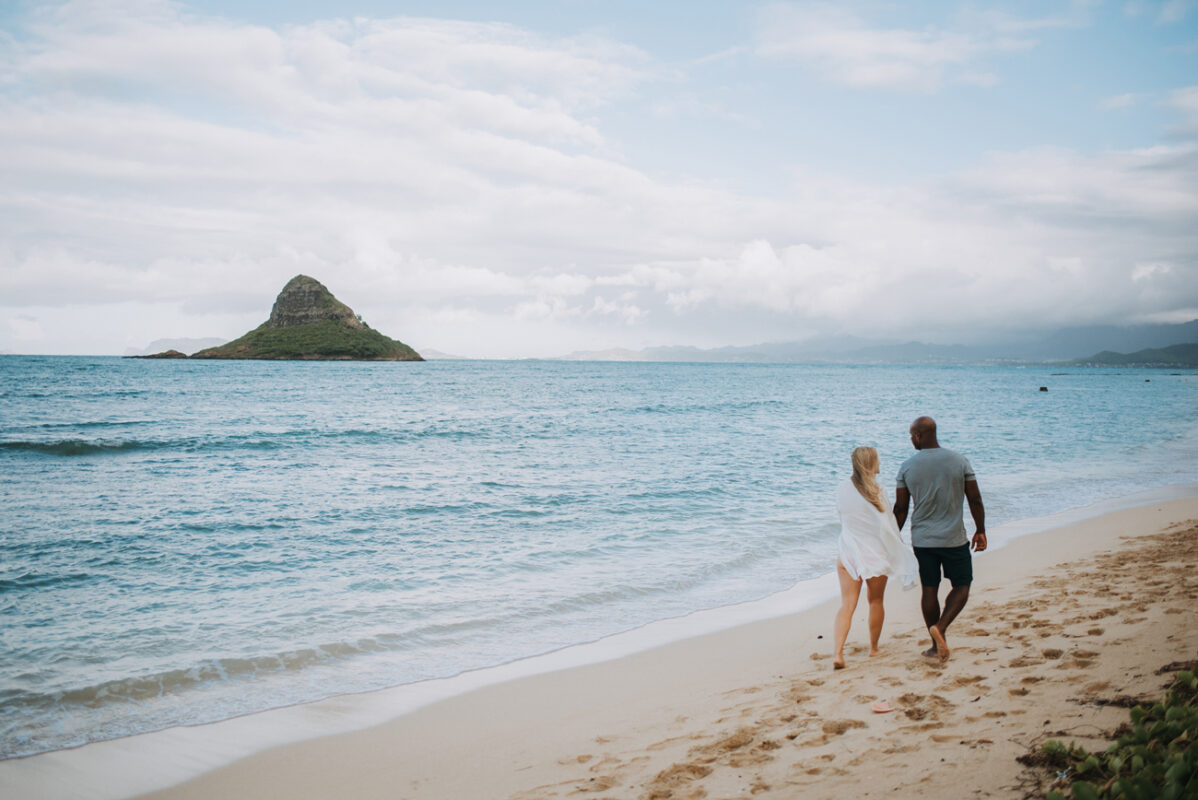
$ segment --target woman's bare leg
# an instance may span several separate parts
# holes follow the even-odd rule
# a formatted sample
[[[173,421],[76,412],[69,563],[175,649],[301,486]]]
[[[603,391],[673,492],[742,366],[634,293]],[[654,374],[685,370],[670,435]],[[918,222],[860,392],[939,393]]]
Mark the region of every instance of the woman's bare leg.
[[[870,656],[878,655],[878,646],[884,618],[883,598],[888,576],[880,576],[866,579],[867,589],[867,598],[869,606]]]
[[[845,665],[843,650],[851,624],[853,614],[858,602],[862,581],[851,577],[838,559],[837,564],[837,572],[840,584],[842,600],[842,605],[835,617],[834,630],[834,669],[842,669]]]

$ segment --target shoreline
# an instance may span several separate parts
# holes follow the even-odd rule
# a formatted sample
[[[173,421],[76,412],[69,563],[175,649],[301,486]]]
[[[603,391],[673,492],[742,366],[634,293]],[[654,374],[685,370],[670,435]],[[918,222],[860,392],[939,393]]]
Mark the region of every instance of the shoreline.
[[[660,662],[708,662],[697,687],[692,674],[672,703],[684,703],[689,693],[739,688],[751,677],[761,681],[811,667],[820,633],[830,633],[829,597],[836,594],[835,574],[829,573],[763,599],[662,620],[605,639],[446,678],[290,706],[198,726],[173,728],[0,762],[0,787],[13,796],[119,798],[167,789],[165,796],[191,796],[195,785],[242,773],[248,763],[269,762],[302,751],[315,758],[325,745],[339,753],[350,739],[369,750],[371,736],[387,736],[390,729],[417,731],[431,727],[451,741],[480,732],[474,703],[483,702],[504,710],[484,719],[483,734],[497,720],[516,719],[548,711],[527,700],[567,686],[567,696],[602,701],[600,687],[612,685],[639,698],[637,703],[614,703],[633,710],[621,720],[624,727],[643,725],[639,708],[663,708],[679,681],[662,680]],[[979,586],[985,591],[984,569],[993,560],[1041,560],[1042,554],[1032,550],[1059,550],[1066,532],[1121,515],[1144,516],[1153,507],[1184,509],[1182,516],[1198,517],[1198,484],[1175,484],[1052,515],[1005,524],[991,531],[992,551],[979,561]],[[432,747],[422,742],[426,776],[414,797],[443,797],[434,786],[437,769],[427,770],[428,763],[442,763],[445,777],[461,771],[443,761],[453,749]],[[891,589],[887,607],[896,626],[917,602],[914,594]],[[536,749],[537,736],[527,737],[526,759],[560,744],[548,723],[549,737]],[[616,711],[607,700],[585,712],[595,728]],[[1018,546],[1030,534],[1056,531],[1043,549]],[[761,656],[748,665],[735,655],[751,651]],[[849,642],[861,637],[864,624],[857,619]],[[647,669],[655,680],[629,679],[630,672],[640,677]],[[497,767],[491,777],[519,772]],[[596,683],[587,676],[604,674]]]

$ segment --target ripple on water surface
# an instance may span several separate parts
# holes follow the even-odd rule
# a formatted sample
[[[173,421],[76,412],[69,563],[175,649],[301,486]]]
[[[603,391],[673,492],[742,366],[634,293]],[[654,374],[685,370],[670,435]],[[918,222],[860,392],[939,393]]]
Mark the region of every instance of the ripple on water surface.
[[[921,412],[938,418],[944,443],[968,455],[979,475],[991,523],[1042,514],[1163,483],[1198,480],[1198,410],[1191,376],[1079,372],[1051,376],[1047,369],[448,362],[405,364],[195,362],[6,357],[0,361],[0,690],[0,755],[13,756],[171,725],[201,722],[317,697],[448,675],[541,652],[694,610],[763,596],[830,569],[838,530],[830,500],[854,445],[878,446],[884,479],[909,455],[906,423]],[[1127,443],[1123,419],[1142,419],[1146,439]]]

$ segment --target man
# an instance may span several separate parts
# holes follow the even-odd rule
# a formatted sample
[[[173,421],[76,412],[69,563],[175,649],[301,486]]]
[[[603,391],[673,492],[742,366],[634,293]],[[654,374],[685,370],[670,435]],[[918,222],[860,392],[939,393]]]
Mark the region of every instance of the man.
[[[909,504],[915,501],[911,519],[911,540],[918,563],[922,588],[921,609],[934,646],[923,654],[946,662],[950,652],[946,638],[947,629],[966,605],[973,576],[970,546],[963,521],[963,499],[967,501],[977,531],[972,538],[972,550],[980,552],[987,548],[982,498],[971,465],[964,457],[939,445],[935,420],[922,415],[910,426],[910,439],[917,452],[902,464],[898,473],[894,514],[901,530],[907,519]],[[953,584],[942,609],[939,600],[939,587],[942,573]]]

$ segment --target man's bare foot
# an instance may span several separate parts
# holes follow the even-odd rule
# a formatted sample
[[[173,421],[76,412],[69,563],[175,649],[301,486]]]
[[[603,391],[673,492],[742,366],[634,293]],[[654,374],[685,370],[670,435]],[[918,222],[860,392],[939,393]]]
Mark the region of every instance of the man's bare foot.
[[[938,654],[937,650],[934,645],[933,647],[921,652],[921,655],[928,658],[937,658]]]
[[[948,660],[950,653],[947,643],[943,634],[937,626],[932,626],[927,629],[935,645],[935,652],[937,657],[942,663]]]

